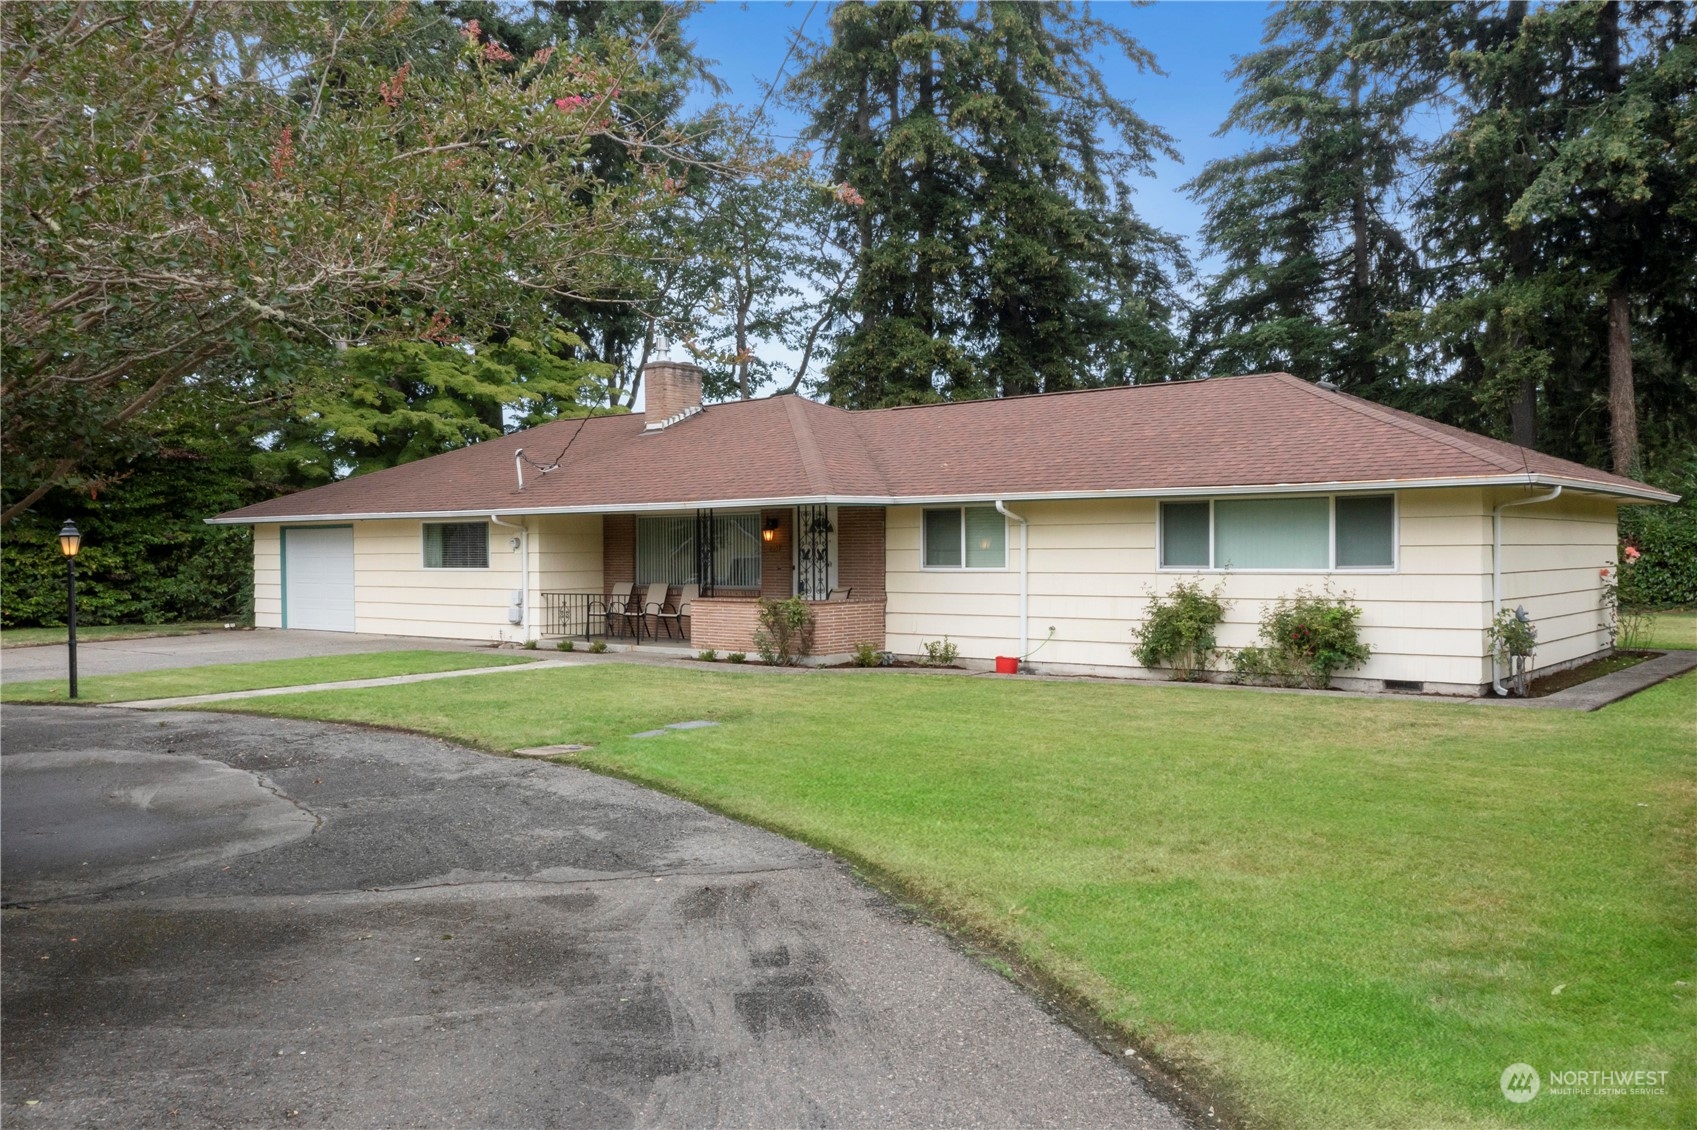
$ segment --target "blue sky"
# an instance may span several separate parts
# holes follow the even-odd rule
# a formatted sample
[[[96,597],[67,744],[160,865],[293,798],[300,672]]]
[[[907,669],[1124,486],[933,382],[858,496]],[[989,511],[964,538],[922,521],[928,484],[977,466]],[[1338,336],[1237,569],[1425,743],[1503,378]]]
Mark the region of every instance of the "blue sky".
[[[1236,135],[1214,137],[1236,95],[1236,84],[1224,76],[1236,57],[1258,49],[1266,3],[1166,0],[1141,8],[1125,3],[1092,4],[1092,14],[1127,31],[1152,52],[1166,75],[1142,74],[1121,57],[1098,60],[1115,94],[1176,138],[1185,163],[1161,160],[1154,178],[1140,182],[1136,206],[1143,219],[1184,238],[1194,258],[1200,258],[1199,232],[1203,211],[1185,197],[1180,186],[1212,159],[1246,147],[1250,139]],[[718,61],[713,71],[731,87],[728,100],[752,106],[759,104],[764,86],[777,76],[792,32],[806,19],[809,37],[825,34],[830,3],[795,0],[718,0],[690,18],[685,26],[702,56]],[[802,123],[774,98],[765,109],[774,134],[797,134]]]

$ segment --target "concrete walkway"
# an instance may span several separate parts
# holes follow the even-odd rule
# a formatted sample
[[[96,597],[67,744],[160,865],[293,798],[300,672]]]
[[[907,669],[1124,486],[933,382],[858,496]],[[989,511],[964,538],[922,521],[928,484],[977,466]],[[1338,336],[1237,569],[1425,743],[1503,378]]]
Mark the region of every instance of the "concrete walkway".
[[[245,629],[186,636],[131,638],[78,642],[78,661],[80,677],[130,673],[170,668],[401,650],[490,651],[492,646],[474,641],[282,629]],[[67,671],[67,647],[62,643],[0,650],[0,682],[20,682],[64,677]]]
[[[478,668],[256,689],[189,696],[127,701],[107,704],[118,708],[148,710],[177,708],[244,699],[333,690],[357,689],[397,685],[462,677],[569,667],[580,664],[563,660],[540,660],[535,662]]]
[[[1472,700],[1482,703],[1529,708],[1550,709],[1567,709],[1589,712],[1614,703],[1667,680],[1697,669],[1697,650],[1671,650],[1655,658],[1541,698],[1495,697]]]

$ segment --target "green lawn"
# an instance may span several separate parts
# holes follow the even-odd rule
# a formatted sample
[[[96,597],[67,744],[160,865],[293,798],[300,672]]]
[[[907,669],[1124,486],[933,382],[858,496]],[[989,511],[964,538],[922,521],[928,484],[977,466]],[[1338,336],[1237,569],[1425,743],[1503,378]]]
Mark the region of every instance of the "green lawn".
[[[127,701],[195,695],[496,666],[534,661],[537,657],[495,653],[474,653],[419,650],[365,653],[223,665],[167,669],[124,675],[93,676],[79,679],[79,701],[93,703]],[[0,702],[67,702],[67,682],[59,679],[7,684],[0,688]]]
[[[580,764],[640,781],[831,849],[860,863],[878,881],[1053,978],[1248,1123],[1291,1126],[1697,1126],[1697,678],[1687,676],[1590,715],[1435,702],[1270,694],[1245,690],[838,673],[787,676],[616,665],[549,671],[521,680],[483,679],[267,699],[242,708],[297,717],[352,720],[422,730],[493,750],[566,742],[594,743]],[[1497,1086],[1504,1067],[1522,1060],[1542,1070],[1668,1070],[1666,1096],[1547,1096],[1522,1107],[1505,1102]],[[696,717],[724,725],[636,741],[630,733]]]
[[[1643,646],[1648,648],[1697,649],[1697,611],[1679,610],[1654,614],[1648,627]]]
[[[223,621],[217,622],[190,622],[174,624],[146,624],[87,626],[78,626],[78,642],[92,642],[115,639],[178,636],[225,630]],[[68,630],[62,626],[50,628],[16,628],[0,631],[0,649],[65,643]]]

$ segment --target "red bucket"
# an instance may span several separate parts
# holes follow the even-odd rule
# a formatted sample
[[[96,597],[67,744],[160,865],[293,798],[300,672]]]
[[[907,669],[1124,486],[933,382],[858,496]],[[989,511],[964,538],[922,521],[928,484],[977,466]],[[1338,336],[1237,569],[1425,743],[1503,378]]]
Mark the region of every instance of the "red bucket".
[[[995,669],[998,674],[1017,674],[1019,670],[1019,661],[1017,657],[997,656],[995,660]]]

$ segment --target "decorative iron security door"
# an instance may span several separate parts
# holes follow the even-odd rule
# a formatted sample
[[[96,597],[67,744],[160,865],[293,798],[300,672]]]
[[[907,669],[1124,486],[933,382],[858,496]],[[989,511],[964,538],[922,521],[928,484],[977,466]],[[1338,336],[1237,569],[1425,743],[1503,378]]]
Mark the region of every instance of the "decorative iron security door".
[[[824,601],[829,596],[830,580],[830,540],[833,529],[828,517],[828,507],[824,505],[804,505],[797,508],[796,527],[797,577],[797,592],[803,599]]]
[[[696,559],[696,577],[700,596],[710,596],[714,594],[716,534],[713,509],[698,509],[696,515],[696,533],[695,537]]]

